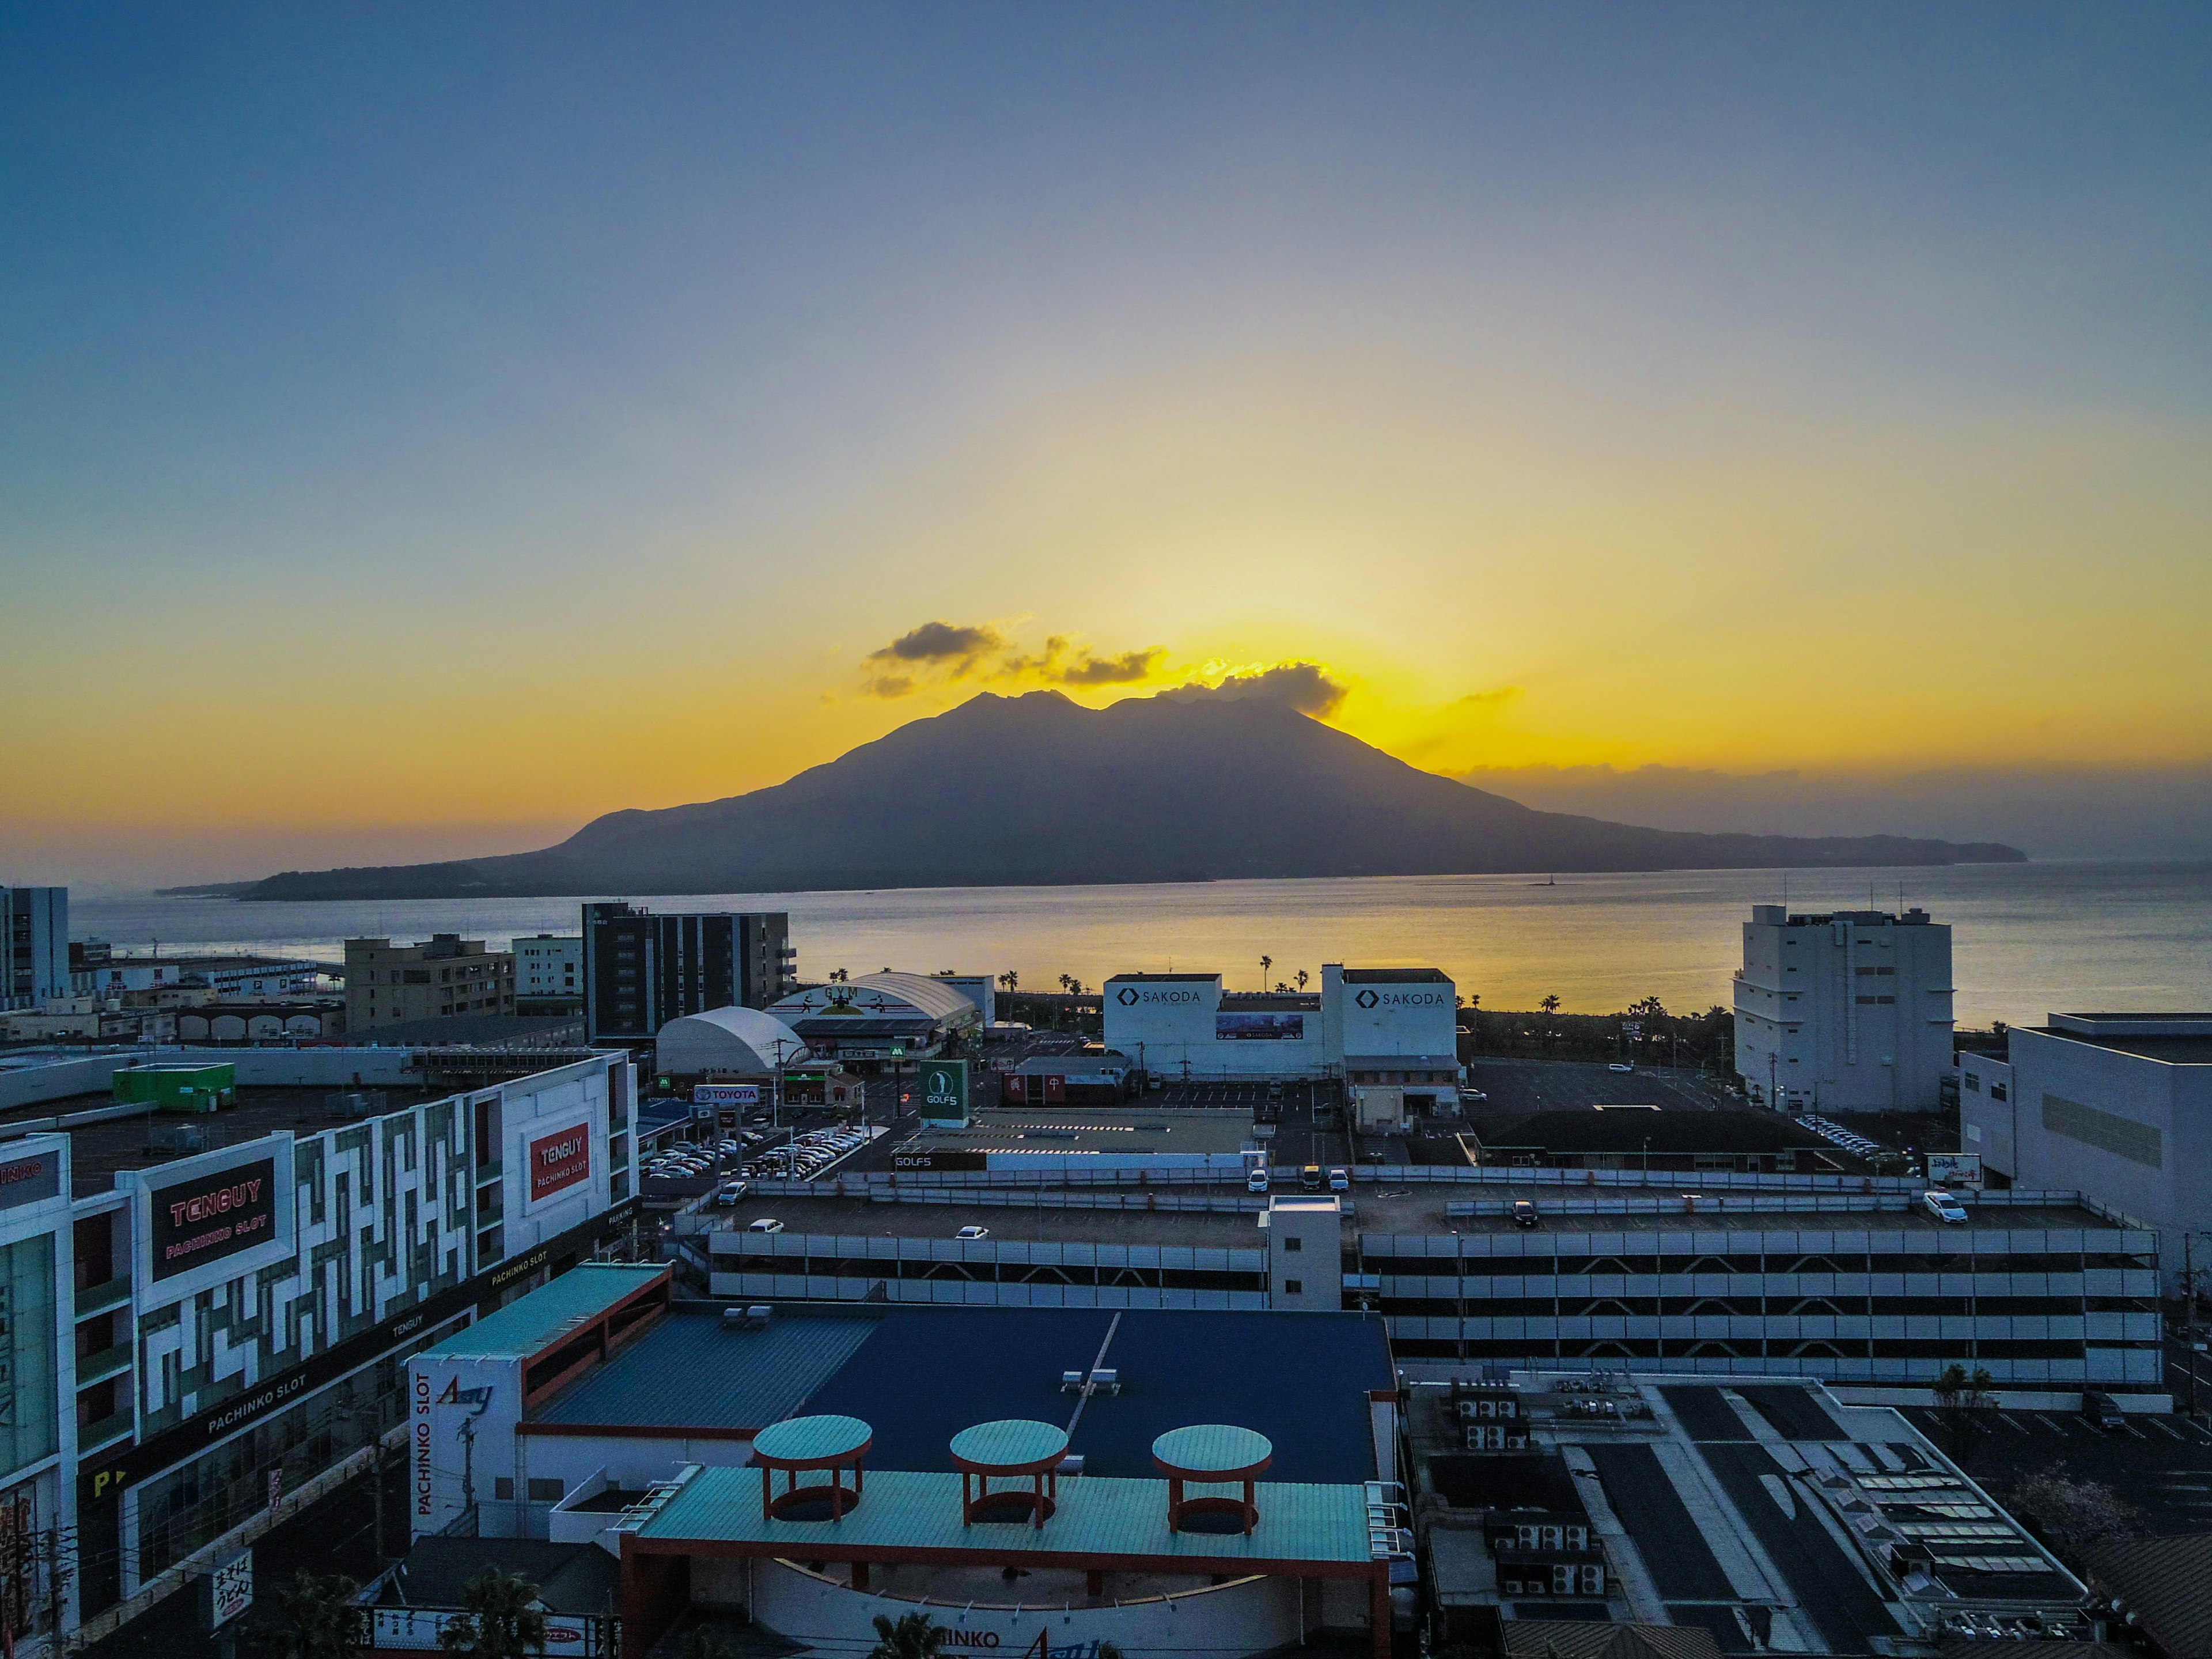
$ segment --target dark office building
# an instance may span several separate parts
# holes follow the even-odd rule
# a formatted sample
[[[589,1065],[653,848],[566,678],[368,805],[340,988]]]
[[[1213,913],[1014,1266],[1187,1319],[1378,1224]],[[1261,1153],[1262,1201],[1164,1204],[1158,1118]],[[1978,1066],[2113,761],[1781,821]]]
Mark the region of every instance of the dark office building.
[[[581,907],[588,1041],[595,1044],[650,1042],[664,1024],[684,1016],[732,1006],[762,1009],[795,989],[795,954],[789,944],[787,913],[656,915],[623,902],[594,902]]]

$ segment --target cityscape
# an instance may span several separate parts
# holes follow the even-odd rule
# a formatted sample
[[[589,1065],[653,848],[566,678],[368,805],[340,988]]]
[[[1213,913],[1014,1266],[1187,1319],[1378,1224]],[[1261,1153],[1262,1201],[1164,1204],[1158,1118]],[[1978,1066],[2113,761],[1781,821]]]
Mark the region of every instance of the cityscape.
[[[551,0],[371,7],[135,0],[0,16],[0,1659],[2212,1659],[2212,9],[2185,0],[1771,7],[1739,0]]]

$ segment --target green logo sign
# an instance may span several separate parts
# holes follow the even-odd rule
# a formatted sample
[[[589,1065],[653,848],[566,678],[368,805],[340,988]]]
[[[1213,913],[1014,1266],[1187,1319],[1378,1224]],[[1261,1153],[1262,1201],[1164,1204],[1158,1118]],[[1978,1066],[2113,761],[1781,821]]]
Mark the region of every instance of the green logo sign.
[[[968,1115],[969,1095],[968,1061],[962,1060],[926,1061],[920,1070],[921,1102],[925,1116],[964,1120]]]

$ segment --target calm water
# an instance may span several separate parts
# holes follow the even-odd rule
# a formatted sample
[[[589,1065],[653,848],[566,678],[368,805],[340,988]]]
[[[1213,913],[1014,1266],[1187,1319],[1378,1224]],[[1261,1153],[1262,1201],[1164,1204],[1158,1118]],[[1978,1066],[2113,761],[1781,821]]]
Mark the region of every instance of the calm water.
[[[1222,970],[1232,988],[1258,986],[1262,953],[1273,957],[1272,981],[1335,960],[1363,964],[1434,963],[1490,1007],[1528,1008],[1549,992],[1573,1012],[1611,1012],[1650,994],[1678,1010],[1727,1002],[1748,904],[1781,899],[1784,878],[1770,871],[1566,877],[1547,888],[1520,877],[1404,878],[1059,888],[948,889],[642,898],[653,909],[787,909],[804,976],[882,969],[1019,973],[1024,985],[1051,988],[1062,973],[1094,985],[1115,970]],[[1790,872],[1787,893],[1792,909],[1852,907],[1896,902],[1902,873],[1905,900],[1952,924],[1960,1024],[2037,1020],[2053,1009],[2212,1007],[2212,865],[2052,863],[1922,871]],[[517,934],[578,931],[576,900],[489,900],[281,904],[113,896],[74,904],[71,931],[129,947],[256,949],[338,960],[347,935],[421,936],[451,930],[502,945]]]

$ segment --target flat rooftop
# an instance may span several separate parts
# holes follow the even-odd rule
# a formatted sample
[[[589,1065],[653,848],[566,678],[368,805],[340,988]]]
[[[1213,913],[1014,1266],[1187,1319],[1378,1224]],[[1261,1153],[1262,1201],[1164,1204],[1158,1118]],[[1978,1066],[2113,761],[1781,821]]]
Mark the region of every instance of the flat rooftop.
[[[600,1317],[631,1297],[672,1276],[672,1269],[665,1265],[583,1262],[514,1303],[472,1323],[424,1351],[424,1358],[520,1359],[536,1355],[571,1330]]]
[[[2046,1036],[2172,1065],[2212,1065],[2212,1014],[2054,1014],[2046,1026],[2028,1028]]]
[[[215,1113],[157,1112],[143,1107],[122,1115],[71,1124],[70,1115],[114,1108],[112,1094],[104,1090],[0,1112],[0,1141],[19,1133],[52,1130],[58,1117],[71,1142],[72,1188],[77,1197],[112,1190],[117,1170],[145,1169],[264,1137],[275,1129],[290,1129],[303,1133],[365,1121],[331,1103],[340,1091],[325,1087],[240,1085],[232,1107]],[[380,1085],[362,1092],[382,1095],[387,1112],[452,1095],[453,1090]],[[206,1144],[189,1150],[159,1149],[151,1144],[154,1133],[186,1128],[202,1130]]]
[[[901,1151],[1005,1149],[1011,1152],[1230,1154],[1255,1144],[1253,1119],[1248,1109],[1175,1109],[1150,1110],[1054,1105],[1050,1107],[981,1109],[971,1113],[969,1127],[959,1130],[927,1129],[901,1146]]]

